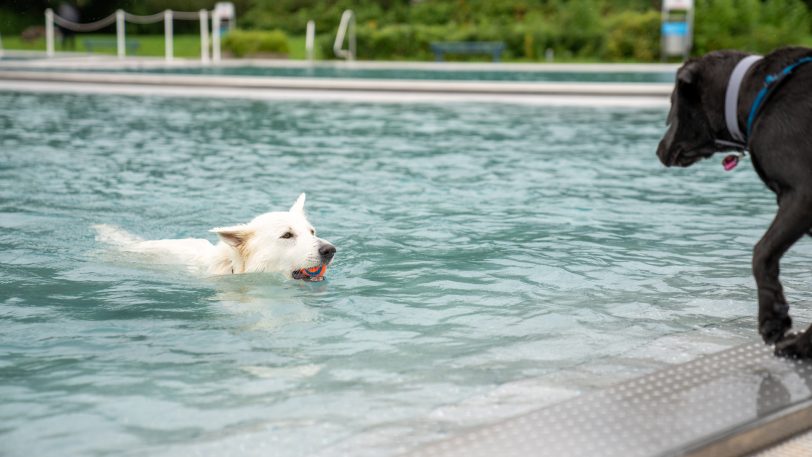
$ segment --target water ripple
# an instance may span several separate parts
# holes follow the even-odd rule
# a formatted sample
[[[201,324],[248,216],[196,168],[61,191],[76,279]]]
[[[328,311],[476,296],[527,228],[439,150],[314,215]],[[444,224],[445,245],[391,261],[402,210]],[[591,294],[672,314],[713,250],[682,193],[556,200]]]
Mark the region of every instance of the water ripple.
[[[755,337],[755,294],[749,266],[752,247],[771,220],[776,203],[748,166],[724,174],[715,159],[688,169],[663,169],[653,155],[666,115],[660,110],[601,109],[475,104],[344,104],[0,93],[0,260],[0,436],[9,455],[268,455],[390,455],[448,432],[491,421]],[[324,284],[301,284],[261,275],[196,279],[107,254],[95,243],[91,223],[114,223],[147,238],[203,237],[211,227],[246,221],[262,212],[287,208],[301,191],[308,192],[309,215],[323,237],[338,245],[339,255]],[[799,323],[811,320],[808,270],[812,247],[804,240],[782,262],[782,275]]]

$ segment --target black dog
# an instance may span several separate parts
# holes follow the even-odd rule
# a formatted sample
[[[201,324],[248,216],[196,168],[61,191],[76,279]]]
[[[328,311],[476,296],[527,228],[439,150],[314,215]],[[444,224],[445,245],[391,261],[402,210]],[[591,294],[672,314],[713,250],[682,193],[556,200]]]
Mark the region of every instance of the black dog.
[[[721,150],[733,148],[750,151],[754,168],[767,187],[777,195],[778,211],[770,227],[755,247],[752,262],[754,276],[757,284],[759,308],[758,319],[759,331],[766,344],[776,344],[775,354],[794,357],[812,358],[812,327],[799,334],[787,333],[792,324],[779,278],[779,261],[785,252],[805,234],[812,234],[812,63],[806,64],[805,57],[812,61],[812,48],[783,48],[769,54],[749,67],[741,81],[737,104],[729,103],[730,119],[736,119],[729,129],[725,119],[726,91],[734,69],[748,54],[735,51],[719,51],[686,62],[678,71],[668,119],[669,128],[658,146],[657,155],[664,165],[686,167]],[[768,75],[781,75],[782,71],[791,67],[791,74],[778,78],[763,98],[757,100]],[[737,129],[745,133],[737,139],[730,131]]]

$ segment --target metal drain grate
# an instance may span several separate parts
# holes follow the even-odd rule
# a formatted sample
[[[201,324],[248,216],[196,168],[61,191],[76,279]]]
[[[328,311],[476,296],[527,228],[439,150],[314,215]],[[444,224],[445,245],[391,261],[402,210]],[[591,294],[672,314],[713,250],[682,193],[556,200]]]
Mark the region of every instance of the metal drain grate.
[[[753,343],[710,355],[596,392],[421,447],[407,455],[411,457],[544,456],[592,457],[707,456],[740,456],[769,445],[812,427],[812,363],[775,358],[769,348],[760,343]]]

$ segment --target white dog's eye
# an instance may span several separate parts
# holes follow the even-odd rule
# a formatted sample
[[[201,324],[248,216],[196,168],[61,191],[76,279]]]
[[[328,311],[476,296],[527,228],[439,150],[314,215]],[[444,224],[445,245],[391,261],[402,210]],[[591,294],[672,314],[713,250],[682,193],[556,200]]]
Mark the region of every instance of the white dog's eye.
[[[310,230],[311,234],[315,236],[315,232],[316,233],[314,229],[312,229]]]
[[[285,239],[289,239],[293,237],[294,236],[293,233],[289,232],[287,232],[280,237],[280,238]]]

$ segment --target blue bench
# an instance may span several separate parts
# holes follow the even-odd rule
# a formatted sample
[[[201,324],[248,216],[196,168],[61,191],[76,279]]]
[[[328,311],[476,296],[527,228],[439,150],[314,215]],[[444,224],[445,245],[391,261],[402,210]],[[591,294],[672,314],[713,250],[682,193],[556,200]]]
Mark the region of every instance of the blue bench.
[[[444,60],[445,54],[490,54],[494,62],[499,62],[506,45],[502,42],[467,42],[459,41],[457,42],[432,42],[430,46],[435,55],[435,60],[439,62]]]
[[[93,52],[94,48],[109,49],[117,49],[117,40],[109,39],[84,39],[83,43],[88,52]],[[135,55],[141,44],[136,40],[125,41],[126,50],[128,55]]]

